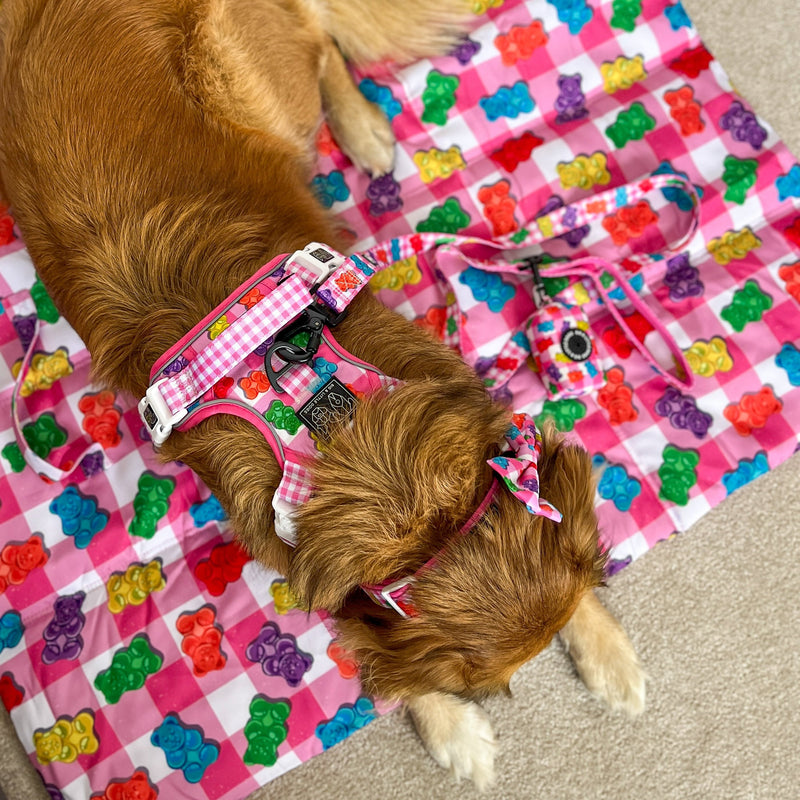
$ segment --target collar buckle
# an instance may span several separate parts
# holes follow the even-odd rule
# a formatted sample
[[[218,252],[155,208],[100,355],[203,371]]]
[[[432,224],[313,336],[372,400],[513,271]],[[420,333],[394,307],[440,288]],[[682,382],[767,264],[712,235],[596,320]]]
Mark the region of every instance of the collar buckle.
[[[323,244],[313,241],[302,250],[295,251],[287,261],[295,267],[305,273],[304,277],[312,279],[312,291],[326,281],[330,275],[344,263],[345,257]]]
[[[139,415],[146,427],[154,445],[159,448],[167,439],[176,425],[187,416],[188,411],[184,408],[173,414],[170,410],[160,391],[160,386],[168,380],[168,378],[162,378],[147,389],[145,396],[138,402],[138,409]]]

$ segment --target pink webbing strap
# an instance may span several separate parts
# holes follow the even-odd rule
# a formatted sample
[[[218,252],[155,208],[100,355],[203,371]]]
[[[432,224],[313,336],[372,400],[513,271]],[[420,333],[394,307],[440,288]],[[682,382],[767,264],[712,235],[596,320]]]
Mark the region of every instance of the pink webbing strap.
[[[54,481],[59,481],[71,475],[80,464],[83,459],[91,453],[104,453],[102,446],[96,442],[89,444],[73,459],[71,464],[67,469],[55,465],[35,453],[27,442],[23,432],[19,414],[22,387],[27,376],[37,343],[39,342],[41,321],[37,318],[34,329],[32,338],[27,348],[18,374],[15,381],[11,400],[12,422],[18,446],[27,464],[41,477]]]

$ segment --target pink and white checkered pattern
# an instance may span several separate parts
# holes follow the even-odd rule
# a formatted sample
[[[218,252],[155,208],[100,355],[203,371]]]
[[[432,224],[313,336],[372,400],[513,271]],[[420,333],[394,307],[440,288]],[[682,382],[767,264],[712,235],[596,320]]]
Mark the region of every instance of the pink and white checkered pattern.
[[[602,353],[606,382],[597,396],[550,402],[537,375],[524,367],[508,382],[508,396],[515,409],[558,420],[606,466],[599,483],[598,514],[615,570],[676,531],[683,531],[738,486],[788,457],[797,447],[800,424],[800,380],[796,355],[800,338],[800,213],[793,173],[797,163],[763,120],[748,118],[749,130],[734,124],[750,111],[703,49],[694,28],[673,24],[666,0],[644,0],[633,34],[611,27],[612,1],[590,3],[591,20],[576,34],[559,20],[556,5],[542,0],[507,0],[477,20],[470,37],[479,47],[463,64],[452,55],[371,76],[392,93],[401,109],[392,122],[398,141],[395,175],[373,185],[331,146],[320,159],[320,177],[339,169],[351,194],[331,208],[355,233],[355,250],[434,227],[479,238],[516,234],[555,198],[564,205],[649,176],[666,161],[702,190],[700,233],[674,257],[651,259],[680,238],[681,196],[658,190],[647,202],[660,221],[628,244],[615,245],[597,224],[577,248],[562,239],[546,244],[550,256],[573,259],[587,253],[617,263],[685,353],[696,382],[691,392],[669,388],[619,333],[616,323],[578,281],[557,296],[585,306]],[[106,525],[81,549],[50,507],[69,486],[43,483],[17,460],[10,420],[10,391],[27,323],[8,310],[27,295],[35,276],[19,241],[0,250],[0,453],[0,548],[39,538],[49,560],[0,593],[0,680],[10,704],[23,694],[11,715],[24,746],[47,781],[70,800],[103,792],[108,783],[145,767],[161,798],[239,798],[318,752],[329,743],[319,726],[361,693],[356,680],[343,678],[327,651],[330,635],[318,616],[280,609],[278,577],[246,563],[240,573],[219,554],[231,537],[204,489],[187,469],[157,462],[129,398],[118,397],[100,414],[80,409],[102,406],[88,380],[88,357],[82,344],[64,322],[43,325],[38,353],[65,352],[72,371],[23,399],[21,410],[38,445],[62,441],[41,421],[49,412],[66,437],[46,458],[63,466],[95,437],[103,442],[103,470],[90,460],[79,467],[69,485]],[[467,284],[455,282],[446,291],[411,244],[408,252],[386,256],[411,260],[400,271],[384,270],[380,298],[437,335],[452,336],[452,324],[480,304]],[[198,784],[188,784],[150,739],[170,711],[220,745],[220,755]],[[288,734],[272,767],[244,763],[249,700],[258,695],[291,701]],[[117,703],[108,703],[93,681],[139,633],[164,657],[162,667]],[[83,710],[91,712],[100,748],[71,762],[38,763],[32,733]],[[197,677],[175,625],[179,616],[213,604],[226,660],[224,668]],[[314,661],[296,688],[247,659],[248,645],[272,622]],[[41,658],[56,597],[84,593],[81,655],[47,664]],[[107,583],[134,564],[159,564],[166,584],[118,613],[109,611]],[[432,69],[458,77],[455,101],[443,125],[422,121],[427,76]],[[536,104],[529,112],[489,119],[479,101],[522,80]],[[139,512],[147,495],[145,476],[174,486],[151,539],[131,534],[148,528]],[[501,35],[539,20],[547,40],[528,57],[504,58]],[[502,275],[515,294],[503,307],[501,331],[514,330],[530,307],[529,280]],[[607,132],[637,102],[653,121],[641,137],[618,146]],[[564,80],[579,75],[587,116],[560,123],[556,107]],[[414,155],[457,150],[464,165],[425,182]],[[673,117],[667,94],[689,86],[700,118],[692,134]],[[621,59],[640,59],[645,74],[627,88],[607,89],[604,75]],[[529,132],[543,141],[514,165],[497,151]],[[581,156],[606,165],[608,182],[573,181]],[[750,413],[747,398],[766,387],[776,399],[768,415]],[[653,350],[659,339],[623,304],[630,328]],[[482,343],[479,368],[495,359],[506,338]],[[232,581],[226,584],[203,579],[220,560]],[[767,135],[757,146],[747,139],[756,126]]]

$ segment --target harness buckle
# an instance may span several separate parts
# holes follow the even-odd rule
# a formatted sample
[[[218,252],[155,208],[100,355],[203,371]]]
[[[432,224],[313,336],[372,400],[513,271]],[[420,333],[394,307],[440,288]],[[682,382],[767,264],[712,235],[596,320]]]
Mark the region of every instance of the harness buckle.
[[[345,257],[323,244],[313,241],[302,250],[295,251],[288,260],[316,277],[312,286],[318,287],[339,267],[344,263]]]
[[[334,327],[346,316],[347,309],[337,313],[320,304],[314,304],[305,309],[298,319],[279,332],[279,336],[266,353],[264,360],[264,367],[270,384],[277,393],[286,393],[280,385],[279,380],[292,365],[310,363],[320,346],[325,326]],[[310,333],[308,341],[303,347],[291,341],[292,337],[305,332]],[[277,371],[272,365],[272,359],[276,356],[286,362]]]
[[[148,431],[154,445],[159,448],[170,435],[173,429],[188,413],[185,408],[173,414],[170,410],[160,391],[160,386],[169,379],[164,378],[151,385],[147,390],[145,396],[138,402],[138,412]]]

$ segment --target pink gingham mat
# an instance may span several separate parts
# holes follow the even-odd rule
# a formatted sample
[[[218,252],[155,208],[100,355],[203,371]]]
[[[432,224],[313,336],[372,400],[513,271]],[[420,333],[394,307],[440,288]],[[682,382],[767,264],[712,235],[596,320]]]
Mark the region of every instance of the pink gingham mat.
[[[647,224],[647,211],[609,221],[619,240],[616,259],[686,353],[696,377],[691,392],[670,391],[616,330],[611,318],[592,302],[592,327],[603,353],[606,385],[594,396],[547,402],[539,376],[524,366],[512,382],[514,405],[573,433],[603,466],[597,503],[615,570],[674,532],[684,530],[729,493],[787,458],[797,446],[800,423],[800,168],[769,127],[732,91],[722,70],[703,47],[680,4],[657,0],[504,0],[476,0],[477,25],[455,55],[358,76],[364,92],[386,107],[399,141],[394,175],[373,181],[355,171],[323,132],[315,187],[321,199],[353,229],[357,248],[416,231],[440,230],[489,237],[516,233],[543,210],[643,178],[661,168],[684,173],[702,190],[702,229],[683,252],[640,269],[626,254],[661,251],[671,237],[669,209],[685,207],[686,197],[674,192],[649,201],[659,224]],[[7,212],[0,212],[0,403],[0,692],[23,743],[54,798],[119,797],[127,789],[149,798],[239,798],[368,723],[376,713],[319,617],[291,609],[285,583],[242,557],[207,489],[185,468],[157,464],[130,399],[102,393],[88,383],[88,358],[79,339],[49,305]],[[47,486],[21,465],[10,425],[10,387],[35,315],[45,320],[22,410],[32,446],[56,462],[76,457],[92,438],[103,445],[102,459],[91,454],[68,481]],[[403,262],[377,278],[383,301],[442,336],[446,333],[448,298],[422,258]],[[457,285],[461,310],[520,294],[526,284],[507,275],[478,286],[473,275]],[[485,345],[479,355],[489,365],[519,321],[505,302],[499,310],[497,346]],[[594,240],[592,232],[545,246],[555,256],[580,257]],[[655,349],[659,344],[634,314],[628,324]],[[577,283],[561,295],[588,302],[588,291]]]

